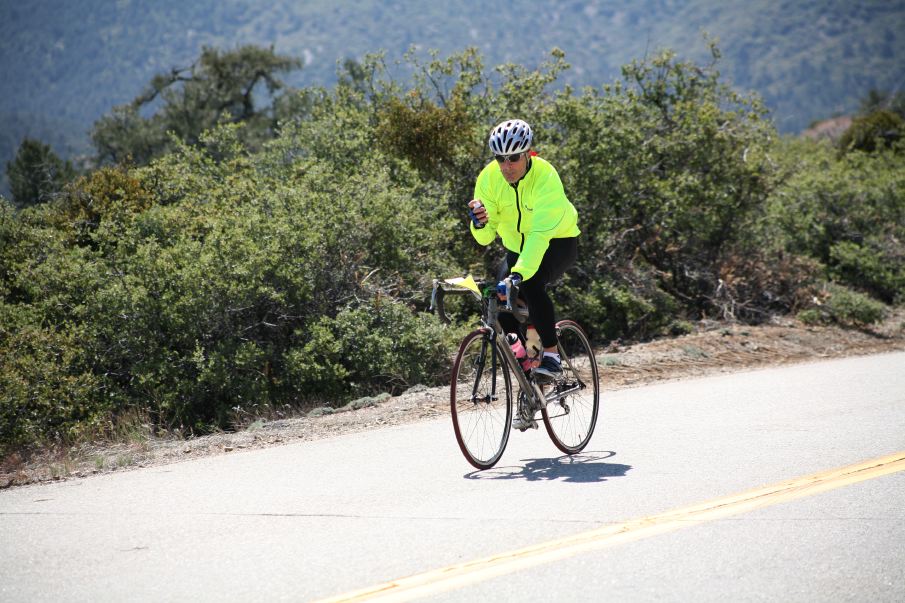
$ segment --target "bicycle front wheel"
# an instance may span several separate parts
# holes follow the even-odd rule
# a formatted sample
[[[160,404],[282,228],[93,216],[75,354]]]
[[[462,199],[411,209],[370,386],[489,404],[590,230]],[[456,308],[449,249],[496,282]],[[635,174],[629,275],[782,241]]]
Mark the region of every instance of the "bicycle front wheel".
[[[451,385],[451,413],[457,442],[466,459],[477,469],[487,469],[496,464],[505,449],[509,437],[512,414],[512,396],[511,379],[507,366],[486,330],[479,329],[466,336],[461,345],[453,367]]]
[[[544,389],[548,400],[553,399],[543,408],[542,415],[547,432],[558,449],[567,454],[576,454],[585,448],[594,432],[597,420],[599,400],[599,383],[597,362],[587,337],[579,325],[573,321],[565,320],[556,324],[563,372],[563,377]]]

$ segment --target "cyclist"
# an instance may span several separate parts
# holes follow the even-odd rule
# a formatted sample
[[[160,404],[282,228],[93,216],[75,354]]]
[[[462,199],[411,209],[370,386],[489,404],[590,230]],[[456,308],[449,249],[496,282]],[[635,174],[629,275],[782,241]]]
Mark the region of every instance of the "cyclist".
[[[504,279],[508,276],[513,283],[519,284],[520,296],[527,303],[530,320],[536,329],[544,349],[541,365],[532,370],[542,380],[550,380],[562,376],[561,361],[557,349],[553,304],[545,288],[547,284],[560,278],[575,262],[577,255],[577,238],[580,233],[577,223],[577,212],[566,196],[558,173],[550,163],[538,156],[531,148],[533,135],[530,126],[520,119],[509,119],[492,128],[489,138],[489,146],[495,157],[477,176],[473,198],[468,204],[469,215],[473,218],[469,229],[479,244],[488,246],[499,234],[507,251],[505,260],[500,269],[498,291],[505,293]],[[510,315],[501,315],[501,323],[508,334],[514,332],[525,341],[515,318]]]

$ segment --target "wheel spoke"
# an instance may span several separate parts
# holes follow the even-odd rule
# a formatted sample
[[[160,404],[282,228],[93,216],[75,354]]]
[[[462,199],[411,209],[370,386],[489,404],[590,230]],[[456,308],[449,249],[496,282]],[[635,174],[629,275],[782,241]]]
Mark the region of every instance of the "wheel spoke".
[[[511,394],[510,377],[496,350],[483,331],[475,331],[467,336],[460,347],[459,353],[454,364],[451,388],[451,406],[454,429],[460,449],[471,464],[480,469],[489,468],[498,461],[508,441],[511,416]]]
[[[556,386],[554,401],[550,402],[543,412],[545,425],[552,440],[559,449],[568,454],[573,454],[583,449],[587,444],[594,431],[598,411],[599,395],[599,386],[597,364],[587,338],[578,325],[571,321],[562,321],[559,325],[559,345],[564,375]]]

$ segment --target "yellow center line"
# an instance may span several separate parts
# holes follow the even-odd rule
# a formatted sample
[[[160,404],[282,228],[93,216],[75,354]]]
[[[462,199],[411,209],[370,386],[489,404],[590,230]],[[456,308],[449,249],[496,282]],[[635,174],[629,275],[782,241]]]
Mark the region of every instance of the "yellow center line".
[[[407,601],[454,589],[516,571],[570,557],[586,551],[596,550],[743,513],[764,507],[812,495],[862,481],[905,470],[905,450],[888,456],[789,480],[737,494],[647,517],[610,525],[570,536],[410,576],[326,599],[320,603],[371,601]]]

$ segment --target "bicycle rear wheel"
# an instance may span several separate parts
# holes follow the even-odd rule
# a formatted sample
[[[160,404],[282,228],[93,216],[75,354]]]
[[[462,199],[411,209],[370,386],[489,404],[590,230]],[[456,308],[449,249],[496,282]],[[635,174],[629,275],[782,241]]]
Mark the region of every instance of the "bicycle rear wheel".
[[[453,367],[451,383],[451,413],[457,442],[466,459],[477,469],[489,469],[499,460],[508,442],[512,415],[512,396],[511,379],[507,366],[485,329],[479,329],[466,336],[461,345]]]
[[[563,377],[545,388],[545,394],[548,398],[553,395],[557,396],[556,400],[544,406],[542,414],[546,430],[557,448],[567,454],[575,454],[584,449],[590,440],[596,425],[599,401],[599,383],[597,362],[587,337],[579,325],[572,320],[564,320],[556,324],[559,343],[559,351],[562,361]]]

